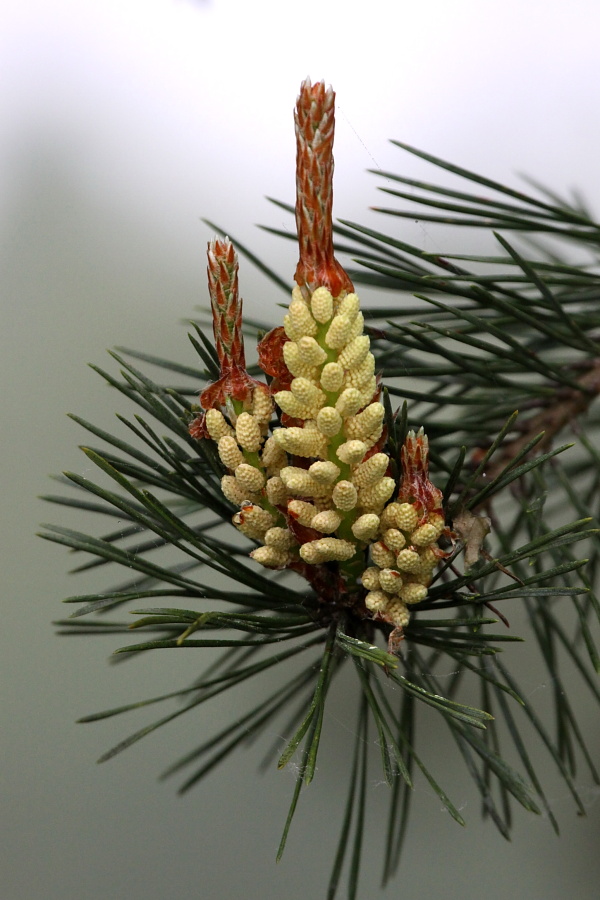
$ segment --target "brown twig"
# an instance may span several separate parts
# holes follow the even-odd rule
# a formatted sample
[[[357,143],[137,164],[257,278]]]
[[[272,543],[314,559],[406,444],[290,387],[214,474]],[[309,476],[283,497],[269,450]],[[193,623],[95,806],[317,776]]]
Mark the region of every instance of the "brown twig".
[[[543,431],[543,437],[532,452],[548,451],[559,432],[586,411],[600,392],[600,358],[588,361],[589,369],[578,381],[581,390],[569,389],[565,392],[561,391],[560,399],[551,403],[529,419],[525,421],[523,433],[517,438],[502,447],[500,452],[487,469],[486,474],[489,482],[496,478],[530,441]]]

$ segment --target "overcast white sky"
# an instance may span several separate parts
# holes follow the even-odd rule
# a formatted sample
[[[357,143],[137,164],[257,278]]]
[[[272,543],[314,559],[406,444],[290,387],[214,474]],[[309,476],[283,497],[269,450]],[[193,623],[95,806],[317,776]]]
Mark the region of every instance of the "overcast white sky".
[[[500,179],[510,179],[521,169],[560,189],[578,184],[593,201],[600,197],[596,163],[600,144],[598,54],[600,5],[590,0],[427,0],[423,2],[308,0],[293,5],[272,0],[35,0],[19,3],[4,4],[1,52],[5,188],[26,191],[33,164],[47,164],[96,207],[118,218],[139,219],[182,261],[192,262],[206,235],[197,222],[200,215],[216,219],[260,248],[277,246],[251,229],[255,220],[277,224],[285,220],[262,200],[264,194],[292,200],[294,147],[291,112],[300,81],[306,76],[328,80],[337,92],[336,214],[356,216],[382,198],[376,191],[377,178],[363,174],[366,167],[438,175],[386,143],[393,137]]]

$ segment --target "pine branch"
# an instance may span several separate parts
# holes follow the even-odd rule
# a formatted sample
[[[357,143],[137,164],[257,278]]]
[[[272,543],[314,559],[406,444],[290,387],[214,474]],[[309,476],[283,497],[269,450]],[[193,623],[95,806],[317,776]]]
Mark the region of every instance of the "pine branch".
[[[272,202],[296,217],[300,256],[285,322],[260,338],[258,366],[246,368],[244,342],[266,330],[265,323],[242,320],[237,254],[230,240],[216,238],[207,248],[214,343],[200,323],[192,322],[196,367],[133,349],[111,354],[120,375],[94,370],[138,408],[132,419],[118,416],[123,433],[113,434],[76,415],[72,418],[100,444],[81,448],[98,470],[98,482],[68,472],[58,482],[75,493],[46,497],[55,505],[119,518],[119,528],[100,535],[49,525],[42,536],[85,558],[74,571],[121,566],[128,574],[101,593],[79,593],[64,601],[79,606],[58,633],[126,635],[114,657],[123,660],[159,650],[218,648],[216,660],[193,684],[85,717],[87,723],[163,702],[176,707],[124,739],[100,758],[106,761],[156,730],[262,673],[270,672],[274,686],[216,734],[209,733],[163,774],[189,772],[180,790],[187,791],[284,714],[286,743],[266,753],[282,766],[299,757],[298,773],[278,852],[282,855],[303,786],[316,778],[320,739],[333,726],[327,701],[333,679],[345,664],[355,678],[357,714],[349,786],[326,897],[336,897],[349,846],[348,897],[357,897],[372,750],[390,790],[383,873],[384,885],[396,874],[409,824],[413,782],[421,775],[458,825],[466,822],[417,749],[420,717],[425,707],[443,720],[481,797],[483,812],[508,839],[514,800],[534,815],[543,809],[556,832],[558,824],[537,770],[539,749],[551,757],[580,814],[585,811],[573,777],[581,759],[596,784],[600,777],[575,706],[561,680],[565,660],[599,704],[598,671],[600,466],[598,396],[600,392],[599,227],[584,208],[542,191],[540,196],[514,190],[398,142],[399,147],[475,184],[475,194],[388,173],[376,173],[415,191],[382,188],[388,195],[432,210],[420,219],[488,230],[495,250],[485,255],[425,253],[401,237],[332,217],[334,94],[323,85],[305,82],[296,107],[297,205]],[[549,672],[554,690],[551,726],[513,678],[510,646],[525,639]],[[389,302],[361,310],[352,282],[393,292]],[[528,615],[523,637],[508,631],[502,601],[520,602]],[[250,250],[238,249],[281,290],[286,282]],[[414,210],[378,209],[395,223],[416,215]],[[129,360],[159,369],[159,384]],[[449,666],[455,673],[442,692],[439,677]],[[106,612],[126,610],[124,621],[107,621]],[[345,270],[333,251],[356,265]],[[511,753],[523,774],[506,761]],[[291,240],[291,232],[266,230]]]

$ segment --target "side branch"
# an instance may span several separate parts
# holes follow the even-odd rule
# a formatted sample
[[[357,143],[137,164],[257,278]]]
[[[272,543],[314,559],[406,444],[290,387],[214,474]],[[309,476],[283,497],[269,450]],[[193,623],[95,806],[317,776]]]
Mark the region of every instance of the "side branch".
[[[576,390],[568,388],[557,393],[540,412],[523,423],[523,433],[504,447],[498,458],[493,460],[487,471],[488,478],[493,481],[504,469],[533,438],[544,431],[544,436],[535,448],[535,452],[544,452],[551,447],[555,437],[567,426],[585,412],[600,393],[600,357],[589,361],[590,369],[578,380],[581,390]]]

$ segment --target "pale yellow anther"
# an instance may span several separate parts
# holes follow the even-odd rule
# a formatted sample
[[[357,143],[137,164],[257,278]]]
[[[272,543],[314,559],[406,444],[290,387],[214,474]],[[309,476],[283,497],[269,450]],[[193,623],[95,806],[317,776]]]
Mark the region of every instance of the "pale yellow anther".
[[[389,596],[382,590],[370,590],[365,597],[365,606],[372,612],[386,612],[389,602]]]
[[[364,317],[362,312],[358,312],[357,316],[354,318],[349,335],[349,340],[363,334],[364,328]]]
[[[388,476],[385,476],[359,491],[359,505],[368,509],[382,509],[386,501],[391,497],[395,490],[396,485],[394,479]]]
[[[370,549],[372,562],[381,569],[394,567],[396,560],[396,556],[391,550],[387,548],[383,542],[379,541],[371,545]]]
[[[382,532],[388,529],[397,529],[395,513],[400,504],[395,501],[392,502],[387,504],[381,515],[381,524]]]
[[[289,453],[305,457],[327,457],[327,445],[324,437],[320,432],[298,427],[290,427],[288,428],[280,428],[275,430],[273,436],[280,446]]]
[[[308,564],[317,564],[330,561],[344,561],[350,559],[356,553],[356,546],[352,543],[344,540],[328,537],[303,544],[300,548],[300,555]]]
[[[266,481],[266,492],[269,503],[273,506],[281,506],[286,504],[289,496],[288,492],[282,479],[278,476],[273,476]]]
[[[375,429],[364,437],[364,440],[368,448],[374,446],[378,442],[382,435],[383,431],[383,425],[379,424]]]
[[[316,409],[320,408],[325,401],[325,394],[315,384],[305,377],[297,377],[292,380],[290,387],[293,394],[299,401],[309,407]]]
[[[359,299],[356,293],[349,293],[341,299],[337,308],[337,313],[345,316],[352,320],[358,315],[360,304]]]
[[[418,547],[425,547],[436,541],[440,533],[434,525],[428,524],[424,524],[416,529],[410,536],[410,543]]]
[[[297,340],[306,335],[315,337],[317,330],[317,325],[311,314],[307,305],[303,300],[293,299],[290,304],[288,313],[292,334],[288,334],[287,324],[284,320],[284,327],[288,336],[292,340]]]
[[[420,565],[419,572],[422,573],[430,574],[437,565],[439,560],[433,549],[431,545],[419,551],[420,561]],[[437,545],[435,545],[436,549]]]
[[[370,436],[374,430],[381,427],[384,415],[384,406],[379,402],[375,402],[367,406],[364,410],[348,420],[345,425],[346,433],[349,439],[355,439],[364,440]]]
[[[370,457],[355,468],[352,477],[353,483],[359,488],[363,488],[373,484],[380,480],[387,470],[389,463],[389,457],[383,453],[377,453]]]
[[[350,481],[342,480],[337,483],[333,489],[332,498],[333,502],[337,508],[346,511],[353,509],[356,505],[358,497],[357,489]]]
[[[279,476],[286,487],[290,479],[304,477],[309,482],[313,482],[307,470],[300,467],[288,466],[281,468]]]
[[[340,389],[344,380],[344,369],[336,362],[330,362],[324,366],[321,374],[320,383],[323,391],[337,393]]]
[[[298,467],[291,466],[282,468],[280,472],[280,476],[286,487],[289,492],[298,496],[315,497],[324,497],[329,495],[331,490],[329,486],[319,483],[311,477],[307,471]]]
[[[209,409],[206,411],[205,424],[210,436],[214,441],[218,441],[222,436],[233,436],[233,430],[226,420],[222,413],[216,409]]]
[[[274,522],[273,518],[269,512],[257,505],[252,505],[243,508],[240,512],[233,516],[232,521],[235,526],[243,533],[250,538],[257,540],[261,540],[268,529],[273,526]]]
[[[401,572],[414,573],[420,571],[421,561],[419,554],[415,551],[408,548],[405,548],[398,553],[396,557],[396,566]]]
[[[361,390],[369,383],[374,375],[375,367],[375,360],[373,354],[369,352],[359,366],[346,372],[345,379],[345,383],[349,386],[353,386]]]
[[[288,502],[288,512],[293,519],[303,526],[310,526],[312,520],[319,510],[311,503],[295,499],[293,499]]]
[[[243,490],[234,475],[224,475],[221,480],[221,488],[223,493],[227,500],[236,506],[241,506],[243,502],[247,500],[252,501],[254,497],[248,496],[248,492]]]
[[[344,348],[338,356],[338,363],[346,369],[351,369],[359,367],[365,359],[370,350],[370,340],[368,336],[364,335],[359,335],[351,340]]]
[[[295,341],[303,336],[303,332],[296,327],[292,318],[289,314],[284,315],[283,323],[284,331],[286,335],[290,341]]]
[[[312,433],[320,438],[321,438],[316,422],[316,418],[312,420],[307,420],[304,426],[303,425],[303,430],[308,433]]]
[[[290,494],[298,496],[315,497],[322,495],[323,487],[301,475],[289,476],[285,483],[287,489]]]
[[[258,451],[262,442],[262,436],[259,421],[255,416],[247,412],[242,412],[237,419],[235,427],[236,438],[239,445],[245,450],[252,452]]]
[[[313,337],[303,336],[297,343],[300,360],[307,365],[312,366],[317,366],[322,364],[327,357],[326,353]]]
[[[284,361],[288,369],[291,371],[294,364],[301,363],[298,341],[290,340],[283,344],[282,349]]]
[[[342,515],[334,510],[328,509],[316,514],[310,522],[310,527],[318,531],[326,534],[330,534],[336,531],[342,521]]]
[[[283,351],[284,361],[288,369],[293,376],[312,378],[318,370],[315,367],[304,362],[301,358],[299,348],[299,342],[290,340],[283,344]]]
[[[235,438],[229,435],[225,435],[218,440],[218,450],[219,456],[224,466],[229,469],[234,469],[245,460]]]
[[[372,540],[377,534],[379,529],[379,517],[374,514],[364,514],[357,518],[350,528],[357,540],[364,541]]]
[[[409,532],[414,529],[418,521],[418,514],[413,506],[408,503],[399,504],[399,508],[396,513],[397,527],[404,531]]]
[[[248,524],[254,525],[262,530],[264,534],[268,529],[274,525],[274,519],[270,512],[264,509],[259,504],[251,504],[243,507],[240,513]]]
[[[271,469],[281,468],[287,460],[286,454],[284,450],[273,437],[269,437],[266,441],[261,456],[261,460],[264,466]]]
[[[364,387],[360,389],[361,402],[365,407],[371,402],[376,394],[377,388],[377,380],[373,375],[368,383]],[[378,439],[374,437],[373,442],[374,442]]]
[[[356,440],[352,440],[341,444],[337,451],[338,458],[345,464],[353,465],[361,461],[367,450],[367,445],[362,441]]]
[[[256,493],[261,491],[265,484],[265,476],[258,468],[246,463],[242,463],[236,467],[234,474],[235,478],[241,489],[247,493]]]
[[[444,516],[439,513],[430,513],[428,516],[428,523],[435,528],[437,532],[435,540],[440,537],[445,528],[445,523]]]
[[[389,549],[397,553],[404,548],[406,544],[406,540],[402,532],[395,528],[389,528],[382,533],[383,541]]]
[[[405,628],[410,619],[410,614],[405,603],[400,599],[394,599],[389,602],[386,611],[386,616],[395,626]]]
[[[380,585],[382,589],[391,594],[396,594],[400,592],[403,585],[402,574],[394,569],[385,568],[380,571],[379,575]]]
[[[250,553],[250,557],[265,567],[274,568],[281,568],[285,567],[289,560],[289,553],[287,549],[268,545],[257,548]]]
[[[324,287],[319,287],[313,293],[311,297],[311,307],[312,313],[317,322],[321,323],[325,323],[329,321],[333,314],[333,299],[329,290]]]
[[[305,302],[304,295],[302,290],[299,285],[295,284],[293,288],[291,296],[292,296],[292,300],[298,301]]]
[[[332,320],[325,337],[325,341],[328,347],[334,349],[342,349],[348,342],[352,328],[352,320],[348,317],[344,315],[336,314]]]
[[[317,565],[324,561],[321,557],[321,555],[315,546],[315,542],[310,542],[301,546],[299,552],[302,559],[307,563],[311,565]]]
[[[310,466],[308,470],[309,475],[316,481],[321,484],[330,484],[336,480],[340,473],[339,467],[330,461],[317,461]]]
[[[412,582],[413,583],[405,583],[400,593],[401,599],[407,604],[414,604],[423,601],[427,596],[427,588],[423,585]]]
[[[301,401],[290,391],[285,390],[275,393],[274,398],[276,403],[282,411],[293,418],[306,419],[312,417],[316,412],[315,408]]]
[[[432,581],[432,572],[430,571],[427,573],[410,573],[409,579],[411,583],[422,585],[426,587],[429,587]]]
[[[364,588],[369,591],[377,590],[380,586],[379,577],[380,570],[375,566],[367,568],[362,574],[361,579]]]
[[[251,406],[252,414],[258,421],[260,425],[267,426],[270,420],[273,412],[273,402],[268,389],[263,390],[256,388],[253,393]]]
[[[343,422],[341,414],[333,407],[322,407],[317,414],[316,419],[317,427],[322,434],[327,437],[333,437],[339,432]]]
[[[386,507],[382,515],[382,521],[385,526],[399,529],[410,534],[415,528],[418,522],[418,514],[412,505],[408,503],[402,503],[392,502]]]
[[[274,527],[268,529],[264,537],[265,545],[281,550],[288,550],[297,543],[292,533],[286,528],[274,526]]]
[[[356,388],[351,387],[343,390],[336,402],[335,407],[341,415],[345,418],[355,415],[361,408],[363,404],[361,394]]]

